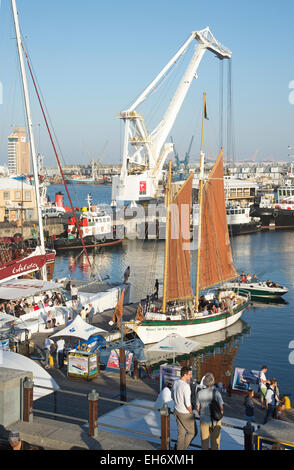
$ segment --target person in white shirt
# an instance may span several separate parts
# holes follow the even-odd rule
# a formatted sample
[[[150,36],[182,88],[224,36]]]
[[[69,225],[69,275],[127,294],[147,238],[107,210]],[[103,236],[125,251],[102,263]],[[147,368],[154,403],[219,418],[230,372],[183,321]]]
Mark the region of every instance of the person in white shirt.
[[[172,398],[174,401],[175,406],[174,415],[176,418],[178,431],[177,446],[177,450],[183,450],[187,449],[197,433],[197,428],[191,402],[191,392],[190,381],[192,377],[192,368],[184,366],[181,370],[181,379],[174,381],[172,389]]]
[[[265,375],[268,369],[269,368],[265,365],[263,365],[260,372],[259,383],[260,395],[260,399],[262,407],[264,407],[264,402],[265,396],[267,392],[267,384],[271,383],[266,379],[266,375]]]
[[[63,338],[61,338],[56,342],[57,354],[57,364],[59,369],[61,369],[63,367],[64,363],[64,350],[65,342]]]
[[[277,380],[273,378],[270,382],[270,386],[267,390],[265,397],[266,408],[266,412],[264,422],[263,424],[266,424],[269,419],[274,417],[273,416],[275,411],[276,404],[278,403],[279,399],[276,392],[277,384]]]
[[[86,308],[83,306],[80,312],[80,315],[83,321],[86,321],[87,313]]]
[[[78,303],[78,288],[74,285],[73,284],[71,288],[72,304],[76,306]]]
[[[43,348],[45,355],[45,367],[46,369],[49,368],[49,360],[51,344],[52,346],[54,343],[48,336],[45,340],[44,344],[44,348]]]

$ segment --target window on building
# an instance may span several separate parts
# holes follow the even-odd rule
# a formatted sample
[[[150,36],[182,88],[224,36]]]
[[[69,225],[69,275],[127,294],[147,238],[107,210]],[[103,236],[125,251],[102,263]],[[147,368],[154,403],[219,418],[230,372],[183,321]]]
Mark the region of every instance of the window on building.
[[[10,198],[10,192],[5,192],[4,191],[3,196],[5,200],[9,200]]]
[[[33,209],[29,209],[27,210],[26,211],[26,220],[33,220],[34,216],[34,211]]]
[[[15,199],[21,199],[21,191],[15,191]]]
[[[30,191],[26,191],[25,194],[25,201],[31,201],[31,192]]]

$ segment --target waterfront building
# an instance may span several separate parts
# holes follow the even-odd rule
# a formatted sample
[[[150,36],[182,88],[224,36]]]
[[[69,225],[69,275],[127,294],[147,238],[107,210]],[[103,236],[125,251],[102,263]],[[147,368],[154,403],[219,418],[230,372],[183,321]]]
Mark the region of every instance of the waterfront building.
[[[30,146],[27,140],[26,136],[26,132],[24,128],[15,128],[12,133],[8,138],[8,166],[10,174],[22,175],[30,173]]]
[[[3,177],[5,178],[0,178],[0,222],[6,221],[11,222],[37,220],[36,200],[34,187],[22,181],[13,179],[14,178]]]

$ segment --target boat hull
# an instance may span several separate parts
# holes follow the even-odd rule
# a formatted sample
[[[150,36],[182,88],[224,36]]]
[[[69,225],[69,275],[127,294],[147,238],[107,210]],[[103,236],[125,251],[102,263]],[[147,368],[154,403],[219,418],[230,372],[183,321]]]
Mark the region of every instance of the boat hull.
[[[235,292],[237,292],[241,295],[246,295],[250,294],[251,299],[270,299],[275,300],[279,299],[289,291],[285,288],[276,288],[261,286],[258,284],[250,284],[228,283],[223,287],[231,289]]]
[[[289,228],[294,229],[294,211],[292,210],[281,209],[273,208],[268,208],[254,207],[251,212],[252,216],[260,218],[260,222],[263,229],[285,229]]]
[[[79,249],[83,249],[83,247],[82,243],[80,239],[73,239],[61,238],[63,239],[58,239],[54,241],[54,248],[56,251],[67,250]],[[109,247],[117,245],[122,243],[123,239],[114,240],[102,241],[101,239],[100,241],[96,240],[96,241],[84,239],[85,246],[86,248],[103,247]]]
[[[240,319],[245,309],[249,304],[249,300],[236,308],[232,315],[228,312],[223,314],[211,315],[190,320],[164,321],[144,321],[140,323],[134,322],[124,322],[124,326],[134,331],[144,344],[148,344],[157,343],[172,333],[176,333],[184,337],[192,337],[215,332],[226,328],[232,325]]]

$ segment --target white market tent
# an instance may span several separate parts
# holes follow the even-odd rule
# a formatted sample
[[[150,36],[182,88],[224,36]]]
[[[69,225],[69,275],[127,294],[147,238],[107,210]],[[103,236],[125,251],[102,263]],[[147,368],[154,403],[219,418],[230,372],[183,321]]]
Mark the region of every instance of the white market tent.
[[[162,340],[148,348],[148,351],[163,351],[168,352],[173,354],[173,362],[175,359],[175,354],[188,354],[199,347],[200,343],[187,338],[185,338],[175,333],[171,334]]]
[[[37,388],[37,385],[42,386],[58,389],[59,387],[55,380],[51,377],[49,373],[38,364],[34,361],[25,356],[13,352],[5,351],[0,351],[1,356],[2,360],[1,359],[0,367],[23,371],[32,372],[34,385],[33,399],[36,400],[52,393],[53,391]]]
[[[63,337],[73,337],[82,339],[86,341],[93,335],[97,335],[110,334],[106,330],[96,327],[82,320],[81,316],[77,315],[76,317],[68,326],[52,335],[50,338]]]
[[[9,281],[0,284],[0,299],[7,300],[15,300],[23,298],[27,298],[49,290],[58,290],[62,288],[62,285],[58,283],[45,281],[41,280],[31,279],[17,279]]]

